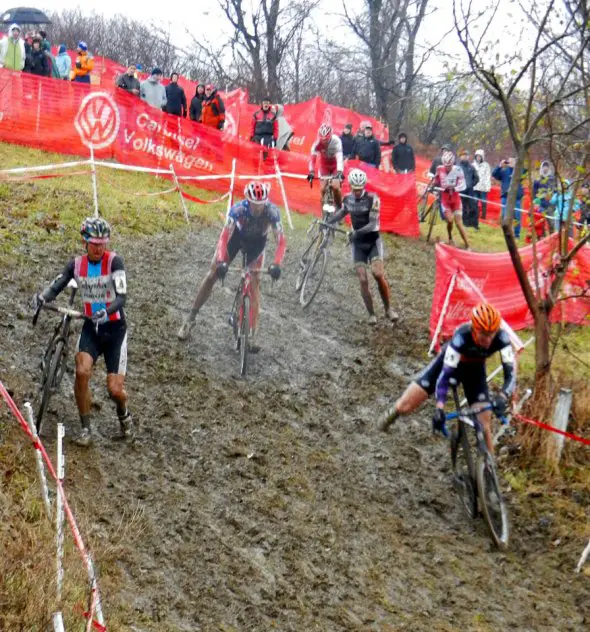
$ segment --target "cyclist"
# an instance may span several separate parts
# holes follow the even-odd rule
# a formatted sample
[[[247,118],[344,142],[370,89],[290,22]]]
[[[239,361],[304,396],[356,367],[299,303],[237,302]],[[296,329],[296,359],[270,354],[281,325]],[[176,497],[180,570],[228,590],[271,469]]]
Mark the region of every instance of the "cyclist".
[[[383,258],[383,245],[379,231],[380,207],[380,199],[376,194],[366,191],[367,177],[366,173],[360,169],[352,169],[349,174],[348,179],[352,192],[344,197],[342,207],[329,219],[329,223],[336,223],[342,220],[349,213],[353,229],[349,235],[352,251],[352,257],[359,281],[362,298],[369,314],[369,323],[374,325],[377,321],[374,311],[373,302],[369,286],[367,267],[371,266],[371,271],[377,283],[387,318],[392,321],[397,320],[398,316],[390,306],[390,292],[388,282],[385,276]]]
[[[444,408],[448,390],[452,380],[462,383],[469,406],[484,406],[490,401],[485,366],[486,360],[496,352],[500,352],[504,375],[504,383],[499,395],[493,399],[492,405],[497,415],[503,415],[514,392],[516,381],[514,352],[508,335],[501,327],[501,316],[498,310],[488,303],[481,303],[472,310],[471,321],[460,326],[456,329],[451,340],[443,346],[436,358],[424,369],[417,376],[379,424],[380,429],[384,431],[400,416],[411,413],[432,395],[436,396],[436,408],[432,421],[434,431],[447,435]],[[480,412],[479,418],[483,427],[487,447],[492,454],[494,450],[491,433],[491,410]]]
[[[315,177],[316,162],[319,160],[318,173],[319,177],[330,177],[321,181],[321,200],[323,200],[326,187],[329,185],[332,189],[336,208],[340,209],[342,205],[342,199],[341,184],[344,172],[342,143],[339,137],[333,134],[331,126],[322,123],[318,131],[318,138],[314,143],[311,150],[311,154],[309,165],[308,181],[312,183]]]
[[[110,237],[111,229],[107,221],[101,218],[88,217],[82,223],[80,232],[85,245],[86,254],[75,257],[43,292],[35,296],[36,307],[54,300],[67,286],[72,278],[76,281],[83,304],[84,314],[88,317],[83,326],[77,346],[75,358],[75,381],[74,390],[82,428],[80,435],[75,441],[78,445],[87,446],[92,443],[90,416],[91,399],[89,383],[93,367],[100,355],[104,355],[107,372],[107,387],[110,398],[115,402],[121,431],[120,438],[131,438],[133,434],[132,418],[127,406],[128,397],[124,387],[127,361],[127,331],[124,309],[127,293],[126,274],[122,258],[114,252],[106,249]]]
[[[221,233],[210,269],[199,287],[189,315],[184,321],[177,334],[180,340],[187,339],[194,325],[197,313],[208,299],[217,279],[223,279],[227,273],[228,267],[240,250],[246,255],[246,264],[252,273],[252,334],[249,340],[250,350],[256,352],[260,349],[256,342],[256,335],[259,311],[260,293],[260,270],[264,263],[268,229],[272,229],[277,244],[274,261],[267,270],[274,281],[280,278],[281,270],[280,266],[286,249],[286,244],[281,222],[279,209],[268,200],[269,187],[265,184],[252,180],[244,189],[245,199],[233,206],[229,211],[227,221]]]
[[[440,198],[442,213],[447,225],[448,239],[448,243],[452,245],[454,244],[452,237],[453,223],[455,223],[467,250],[470,249],[465,230],[462,221],[462,207],[461,198],[459,192],[465,190],[465,177],[463,171],[459,166],[455,165],[455,157],[453,153],[449,151],[445,151],[442,155],[442,164],[436,168],[434,180],[434,186],[441,189],[441,194]]]

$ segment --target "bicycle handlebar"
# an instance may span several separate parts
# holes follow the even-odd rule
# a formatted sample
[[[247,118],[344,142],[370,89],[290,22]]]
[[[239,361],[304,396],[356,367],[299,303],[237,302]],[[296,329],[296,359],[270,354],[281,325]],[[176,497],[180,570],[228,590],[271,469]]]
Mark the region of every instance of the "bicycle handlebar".
[[[35,326],[38,320],[41,310],[45,309],[47,310],[56,312],[74,319],[83,319],[92,320],[84,314],[78,311],[65,307],[57,306],[50,303],[42,303],[37,309],[34,315],[33,320],[33,326]]]
[[[348,231],[347,231],[343,229],[339,228],[332,224],[318,220],[317,223],[322,226],[324,226],[336,232],[339,232],[343,234],[348,234]]]
[[[481,408],[476,409],[472,408],[468,409],[463,409],[458,412],[449,413],[445,416],[446,422],[461,417],[466,417],[475,416],[482,412],[493,410],[493,406],[489,404]],[[505,416],[496,415],[500,421],[503,426],[509,423],[509,419]]]

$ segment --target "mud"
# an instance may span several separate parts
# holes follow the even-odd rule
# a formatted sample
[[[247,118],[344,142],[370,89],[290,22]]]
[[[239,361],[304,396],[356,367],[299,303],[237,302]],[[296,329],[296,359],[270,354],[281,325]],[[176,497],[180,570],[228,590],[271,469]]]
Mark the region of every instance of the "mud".
[[[445,442],[431,437],[428,409],[399,423],[386,436],[375,431],[376,418],[424,362],[433,275],[433,253],[424,244],[389,238],[387,267],[395,305],[403,316],[396,328],[386,324],[379,304],[379,326],[369,328],[345,245],[334,245],[326,282],[312,307],[303,313],[293,289],[297,257],[304,235],[291,233],[284,277],[273,287],[265,280],[261,324],[262,352],[253,358],[246,379],[241,378],[227,320],[237,276],[215,290],[188,342],[179,344],[175,335],[198,281],[208,266],[217,232],[211,228],[199,232],[115,243],[129,270],[129,406],[140,424],[139,439],[133,446],[111,441],[117,422],[104,388],[104,370],[101,362],[93,379],[96,445],[88,451],[67,445],[67,485],[74,508],[90,517],[89,542],[97,551],[115,541],[122,546],[115,568],[102,567],[105,614],[118,622],[116,629],[177,631],[214,630],[266,631],[419,630],[584,630],[589,622],[588,579],[571,574],[580,541],[566,538],[556,547],[553,529],[532,519],[536,499],[520,498],[509,491],[513,543],[505,555],[494,550],[482,524],[468,522],[450,488],[449,459]],[[34,390],[40,354],[54,321],[49,314],[34,332],[27,319],[27,302],[35,290],[50,279],[72,253],[43,249],[31,253],[28,266],[1,270],[0,327],[2,379],[16,386],[19,403]],[[55,396],[49,421],[65,420],[68,439],[79,431],[69,373],[60,396]]]

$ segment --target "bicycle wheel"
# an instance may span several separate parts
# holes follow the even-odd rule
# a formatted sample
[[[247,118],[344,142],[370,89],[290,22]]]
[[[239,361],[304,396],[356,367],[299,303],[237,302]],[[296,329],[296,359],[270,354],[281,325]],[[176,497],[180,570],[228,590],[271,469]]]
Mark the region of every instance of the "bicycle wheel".
[[[311,261],[310,253],[317,242],[318,238],[320,237],[320,233],[318,231],[311,239],[309,244],[303,254],[300,260],[299,266],[299,270],[297,275],[295,287],[295,291],[299,292],[300,291],[307,272],[309,268]]]
[[[430,218],[427,236],[427,241],[429,244],[433,229],[436,222],[436,217],[438,209],[436,208],[437,204],[437,201],[434,201],[429,208]]]
[[[502,496],[492,456],[487,452],[478,456],[477,465],[477,485],[481,502],[482,513],[493,541],[499,550],[506,550],[509,539],[509,526],[507,509]]]
[[[66,350],[64,340],[58,339],[53,342],[50,350],[46,354],[46,362],[45,369],[43,373],[41,392],[41,401],[38,408],[36,416],[36,425],[37,433],[40,434],[42,429],[42,424],[51,396],[59,384],[65,368],[65,358]]]
[[[472,519],[477,518],[477,490],[475,480],[475,470],[472,457],[471,448],[465,427],[462,423],[458,423],[451,436],[451,455],[454,477],[454,487],[459,494],[464,508],[468,516]]]
[[[232,328],[234,338],[235,348],[237,352],[240,348],[239,321],[239,313],[240,309],[242,288],[241,283],[236,293],[230,314],[229,321]]]
[[[424,195],[422,199],[418,201],[419,211],[419,222],[424,223],[428,215],[432,208],[428,203],[428,196]]]
[[[325,274],[328,260],[328,254],[326,248],[321,248],[316,254],[311,265],[307,271],[301,288],[300,301],[303,307],[306,308],[311,304],[319,289]]]
[[[250,296],[243,296],[239,334],[240,356],[240,373],[242,376],[246,374],[248,351],[248,340],[250,332],[250,320],[251,316],[250,303]]]

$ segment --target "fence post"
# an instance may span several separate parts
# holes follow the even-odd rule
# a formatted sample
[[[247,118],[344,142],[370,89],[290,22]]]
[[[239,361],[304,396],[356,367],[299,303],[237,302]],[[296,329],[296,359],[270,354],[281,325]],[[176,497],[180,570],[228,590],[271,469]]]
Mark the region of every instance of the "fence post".
[[[97,177],[96,170],[96,166],[94,156],[94,150],[92,144],[90,144],[90,155],[91,173],[93,189],[93,193],[95,216],[97,218],[100,216],[99,211],[98,200]]]
[[[35,453],[38,473],[41,490],[41,492],[46,514],[49,520],[51,520],[51,506],[47,481],[43,460],[40,450],[36,446]],[[27,418],[28,424],[34,439],[36,445],[38,441],[38,437],[34,420],[32,405],[28,401],[24,405],[27,412]]]
[[[180,197],[181,203],[183,210],[184,216],[187,224],[191,223],[189,221],[188,210],[186,206],[180,184],[175,171],[173,164],[170,164],[170,169],[178,192]]]
[[[274,155],[275,169],[276,173],[279,184],[283,198],[286,213],[289,226],[292,231],[294,228],[292,221],[289,207],[285,189],[276,153],[276,149]]]
[[[555,409],[552,425],[561,431],[566,431],[573,398],[572,389],[561,388],[559,392]],[[547,455],[550,461],[556,464],[560,461],[565,439],[564,436],[556,433],[552,433],[548,440]]]
[[[234,157],[232,160],[232,168],[230,180],[230,187],[228,201],[226,217],[226,220],[229,215],[229,212],[232,206],[233,200],[233,192],[235,184],[235,180],[237,161]]]
[[[63,530],[64,514],[62,496],[58,493],[56,499],[56,590],[58,607],[60,607],[62,598],[63,577],[64,573],[63,568],[63,555],[64,535]],[[65,468],[63,450],[63,439],[65,435],[64,423],[57,423],[57,465],[56,469],[58,485],[63,485],[64,473]]]
[[[441,312],[433,337],[433,339],[428,352],[428,355],[432,355],[444,323],[444,318],[448,310],[450,299],[456,283],[457,273],[454,273],[450,281]]]

